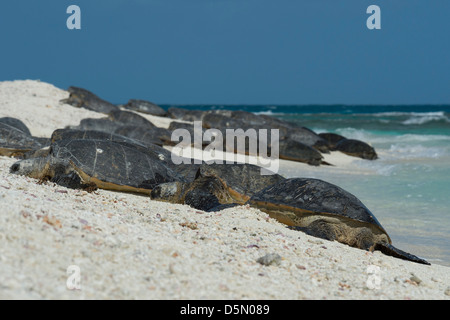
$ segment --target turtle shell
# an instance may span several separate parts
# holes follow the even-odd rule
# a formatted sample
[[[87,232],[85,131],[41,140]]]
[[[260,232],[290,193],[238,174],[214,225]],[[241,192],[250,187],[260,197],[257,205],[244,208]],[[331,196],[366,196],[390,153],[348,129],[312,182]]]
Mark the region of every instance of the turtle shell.
[[[35,138],[26,133],[21,130],[6,123],[0,122],[0,155],[9,156],[21,156],[25,153],[31,150],[36,150],[41,148],[42,144]]]
[[[250,164],[240,164],[236,163],[234,164],[214,164],[206,165],[208,164],[201,165],[197,174],[198,176],[205,177],[214,177],[219,179],[228,190],[231,196],[239,203],[244,203],[259,191],[270,185],[278,183],[284,180],[285,178],[277,174],[269,175],[261,175],[261,167]]]
[[[30,136],[31,136],[31,134],[27,126],[20,120],[16,118],[8,117],[4,117],[0,118],[0,123],[3,123],[11,126],[18,129],[24,133]]]
[[[166,162],[159,157],[157,153],[151,152],[146,152],[142,149],[132,144],[121,142],[92,139],[76,139],[72,140],[60,140],[52,144],[50,153],[53,157],[70,162],[86,183],[94,183],[100,188],[126,191],[130,188],[135,188],[138,193],[140,189],[151,189],[161,183],[177,181],[184,181],[183,177],[168,166]]]
[[[126,105],[125,104],[124,108],[144,113],[157,116],[163,116],[163,117],[167,115],[167,113],[164,109],[157,105],[151,102],[143,100],[134,99],[130,99]]]

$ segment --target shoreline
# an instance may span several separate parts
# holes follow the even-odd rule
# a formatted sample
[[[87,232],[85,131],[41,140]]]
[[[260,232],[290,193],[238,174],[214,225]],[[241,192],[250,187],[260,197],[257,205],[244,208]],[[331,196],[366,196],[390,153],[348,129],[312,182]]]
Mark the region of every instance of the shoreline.
[[[0,249],[0,284],[0,298],[7,299],[300,299],[450,299],[450,268],[436,264],[426,266],[390,257],[376,251],[372,253],[338,243],[311,237],[303,233],[291,230],[257,209],[241,206],[209,214],[186,206],[154,201],[145,196],[101,190],[90,193],[69,189],[50,183],[39,185],[35,179],[9,174],[9,167],[17,160],[0,156],[0,200],[4,208],[0,225],[0,239],[4,245]],[[43,82],[29,81],[0,82],[0,117],[9,116],[23,120],[34,136],[49,136],[54,129],[77,124],[83,118],[105,116],[88,110],[60,104],[59,100],[67,97],[68,93]],[[324,155],[325,161],[335,164],[334,169],[350,173],[352,158],[335,152]],[[74,265],[80,268],[81,290],[67,289],[68,267]],[[295,170],[308,171],[326,169],[280,160],[281,174]],[[166,126],[173,120],[140,114],[159,126]],[[263,265],[257,261],[269,253],[280,256],[269,265]]]

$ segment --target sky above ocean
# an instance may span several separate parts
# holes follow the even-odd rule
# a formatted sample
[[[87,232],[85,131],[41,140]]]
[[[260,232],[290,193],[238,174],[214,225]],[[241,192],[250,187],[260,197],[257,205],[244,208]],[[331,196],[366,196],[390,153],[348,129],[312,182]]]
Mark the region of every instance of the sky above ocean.
[[[0,56],[0,80],[40,79],[64,89],[72,85],[89,89],[103,98],[116,103],[124,102],[131,98],[144,99],[161,104],[435,104],[450,104],[450,36],[450,0],[398,0],[394,1],[366,0],[323,0],[319,1],[265,0],[102,0],[41,1],[22,0],[1,3],[0,18],[1,47]],[[71,4],[81,8],[81,30],[69,30],[65,24],[70,15],[66,11]],[[379,5],[381,12],[381,29],[369,30],[365,23],[370,16],[366,11],[370,5]]]

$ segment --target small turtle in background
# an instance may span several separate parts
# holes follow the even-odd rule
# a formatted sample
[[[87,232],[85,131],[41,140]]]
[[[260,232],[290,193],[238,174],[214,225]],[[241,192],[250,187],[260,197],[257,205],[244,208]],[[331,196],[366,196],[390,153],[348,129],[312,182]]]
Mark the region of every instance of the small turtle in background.
[[[328,240],[334,240],[355,247],[366,250],[379,250],[385,254],[406,260],[429,265],[427,261],[392,246],[390,237],[382,226],[366,206],[352,194],[334,185],[318,179],[290,178],[265,188],[253,196],[247,203],[251,206],[267,213],[273,218],[293,228],[304,232],[310,235]]]
[[[329,164],[322,159],[324,159],[320,152],[317,149],[297,141],[289,139],[279,141],[279,155],[280,159],[306,163],[310,165],[317,166],[324,164],[328,165]]]
[[[329,146],[328,142],[313,131],[309,128],[292,125],[291,127],[288,127],[288,137],[291,139],[312,147],[323,153],[329,153]]]
[[[109,119],[114,122],[119,123],[123,125],[129,125],[149,128],[153,128],[156,127],[154,124],[142,116],[134,112],[129,111],[115,110],[108,114],[108,119]]]
[[[338,143],[342,140],[346,139],[344,136],[333,133],[328,133],[328,132],[326,133],[319,133],[319,136],[327,141],[330,147],[331,152],[332,151],[335,151],[337,143]]]
[[[47,156],[33,158],[19,161],[13,164],[10,169],[11,173],[24,175],[44,181],[48,180],[69,188],[82,188],[86,189],[97,188],[119,191],[150,194],[151,190],[160,183],[179,181],[184,181],[183,177],[169,167],[159,154],[145,151],[144,149],[125,142],[91,139],[56,140],[51,146]]]
[[[0,123],[4,124],[6,129],[9,125],[10,126],[20,131],[25,135],[30,137],[43,146],[49,146],[50,144],[50,139],[45,137],[37,137],[32,135],[28,127],[19,119],[11,117],[4,117],[0,118]],[[5,137],[4,132],[1,136]]]
[[[127,104],[123,106],[123,107],[127,109],[144,113],[156,116],[164,117],[167,116],[167,111],[162,108],[159,106],[151,102],[143,100],[134,99],[130,99]]]
[[[0,123],[6,124],[17,129],[21,131],[27,135],[31,136],[31,133],[28,127],[20,120],[16,118],[10,117],[3,117],[1,118],[0,119]]]
[[[333,133],[320,133],[319,136],[326,140],[329,144],[330,150],[335,151],[339,151],[346,154],[350,156],[358,157],[363,159],[372,160],[376,160],[378,157],[375,149],[368,144],[362,141],[354,139],[347,139],[346,137]]]
[[[168,113],[168,117],[175,119],[187,121],[201,121],[204,113],[204,111],[198,110],[190,110],[182,108],[174,107],[170,107],[167,112]]]
[[[61,100],[61,102],[71,105],[78,108],[83,108],[94,111],[102,113],[106,113],[106,114],[119,109],[118,107],[111,103],[98,97],[98,96],[91,92],[85,89],[77,87],[72,86],[67,89],[70,93],[69,98]]]
[[[339,141],[336,145],[336,150],[344,153],[351,156],[358,157],[363,159],[372,160],[376,160],[378,157],[375,149],[368,144],[362,141],[353,139],[346,139]]]
[[[0,155],[4,156],[13,157],[23,157],[26,153],[31,152],[35,150],[41,149],[43,146],[41,138],[32,137],[27,127],[20,120],[12,118],[4,119],[0,123]]]

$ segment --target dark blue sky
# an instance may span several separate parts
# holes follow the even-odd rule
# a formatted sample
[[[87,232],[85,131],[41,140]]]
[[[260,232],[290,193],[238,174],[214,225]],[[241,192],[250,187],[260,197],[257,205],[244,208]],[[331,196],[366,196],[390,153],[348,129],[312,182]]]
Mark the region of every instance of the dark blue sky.
[[[48,1],[23,0],[19,1],[3,1],[0,7],[1,50],[0,55],[0,80],[29,79],[40,79],[64,89],[71,85],[84,87],[115,103],[126,102],[129,98],[146,99],[161,104],[194,104],[198,103],[239,104],[431,104],[450,103],[450,0],[444,0],[269,0],[94,0]],[[81,30],[68,30],[66,9],[71,3],[81,7]],[[371,3],[381,7],[381,30],[368,30],[366,9]]]

